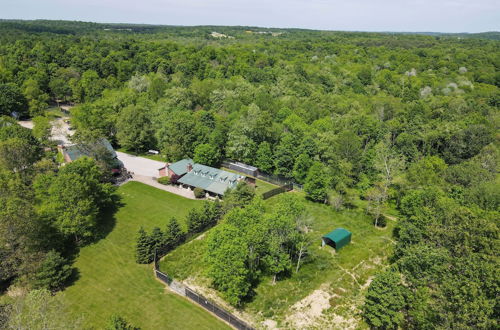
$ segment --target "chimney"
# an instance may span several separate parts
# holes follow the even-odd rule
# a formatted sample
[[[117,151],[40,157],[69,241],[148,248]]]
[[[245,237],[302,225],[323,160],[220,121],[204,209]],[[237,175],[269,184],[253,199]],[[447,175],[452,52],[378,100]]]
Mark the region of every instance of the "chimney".
[[[192,164],[190,163],[188,163],[187,168],[187,172],[191,172],[193,168]]]

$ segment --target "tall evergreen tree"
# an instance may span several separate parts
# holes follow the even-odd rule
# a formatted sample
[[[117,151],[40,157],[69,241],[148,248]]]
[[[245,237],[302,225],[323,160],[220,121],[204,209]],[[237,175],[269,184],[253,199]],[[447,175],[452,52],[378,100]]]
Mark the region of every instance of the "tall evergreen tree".
[[[71,275],[72,270],[70,265],[68,261],[64,258],[57,252],[52,250],[46,254],[45,258],[40,267],[35,275],[35,287],[42,289],[47,289],[53,291],[61,288]]]
[[[179,244],[183,242],[185,238],[185,234],[182,230],[176,218],[172,217],[168,223],[164,234],[164,239],[163,244],[166,249],[171,250],[178,246]]]
[[[145,230],[141,227],[138,232],[138,234],[136,242],[136,262],[140,264],[146,264],[150,262],[151,262],[152,258],[151,253],[151,246],[152,246],[150,237],[147,234]]]
[[[213,202],[205,201],[202,212],[204,215],[204,225],[206,228],[214,226],[220,218],[220,214],[221,208],[220,204],[217,199],[215,203]]]
[[[164,240],[164,235],[160,228],[159,227],[154,227],[150,236],[151,248],[151,252],[154,253],[154,250],[162,247]]]
[[[200,232],[204,229],[204,214],[196,209],[194,208],[189,211],[189,212],[186,220],[188,228],[188,232],[192,234]]]

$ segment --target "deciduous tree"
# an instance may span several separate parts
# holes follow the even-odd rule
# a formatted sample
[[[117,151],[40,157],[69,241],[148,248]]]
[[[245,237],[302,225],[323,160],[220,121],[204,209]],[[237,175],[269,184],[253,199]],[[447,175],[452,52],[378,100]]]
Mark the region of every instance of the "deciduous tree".
[[[129,105],[121,111],[116,124],[117,130],[117,139],[121,146],[129,150],[137,152],[146,151],[154,145],[154,132],[147,108],[145,106],[135,105]]]
[[[216,147],[215,147],[210,144],[199,144],[194,150],[194,155],[193,160],[194,162],[213,167],[218,167],[220,162],[220,156],[219,152]]]
[[[17,85],[13,83],[7,83],[5,84],[0,84],[0,115],[12,116],[10,114],[17,113],[21,117],[27,116],[28,112],[28,105],[26,99]]]
[[[308,172],[307,176],[305,180],[304,190],[306,193],[308,198],[314,201],[321,202],[325,203],[327,199],[327,193],[329,188],[330,180],[328,175],[324,167],[321,163],[315,162],[310,168]]]
[[[387,271],[376,276],[369,288],[366,297],[365,304],[363,308],[363,316],[370,325],[377,328],[395,329],[402,324],[404,318],[402,310],[406,305],[406,298],[407,292],[401,285],[400,275],[392,271]]]

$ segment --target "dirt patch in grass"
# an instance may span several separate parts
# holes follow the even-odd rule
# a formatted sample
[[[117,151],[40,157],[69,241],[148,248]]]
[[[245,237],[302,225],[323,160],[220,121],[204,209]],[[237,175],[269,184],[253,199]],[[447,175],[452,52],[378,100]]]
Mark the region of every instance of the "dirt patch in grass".
[[[10,297],[13,298],[19,297],[25,295],[27,292],[27,290],[23,288],[20,287],[10,286],[6,294]]]
[[[361,286],[361,290],[367,290],[371,283],[374,277],[375,276],[370,276],[365,283]]]
[[[313,327],[321,320],[324,311],[330,308],[330,300],[336,296],[328,292],[328,285],[323,284],[320,288],[315,290],[310,294],[296,303],[291,307],[292,313],[286,317],[286,322],[293,328],[301,329]]]
[[[262,322],[263,327],[266,329],[272,330],[276,330],[280,328],[277,327],[277,322],[273,320],[269,319]]]
[[[346,318],[342,316],[335,314],[334,313],[331,323],[333,325],[334,329],[344,329],[348,330],[357,328],[358,324],[357,320],[353,318]]]

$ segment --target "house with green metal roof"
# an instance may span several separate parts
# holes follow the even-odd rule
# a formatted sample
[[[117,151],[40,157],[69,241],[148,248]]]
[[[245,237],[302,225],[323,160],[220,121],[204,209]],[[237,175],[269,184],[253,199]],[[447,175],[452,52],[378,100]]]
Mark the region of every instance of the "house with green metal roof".
[[[343,228],[338,228],[327,234],[322,237],[322,246],[327,245],[329,245],[336,249],[337,251],[351,242],[352,233],[347,230]]]
[[[192,169],[192,164],[194,164],[194,160],[188,158],[175,162],[176,163],[167,164],[163,167],[159,169],[159,176],[161,177],[166,176],[173,177],[177,176],[179,178],[185,174]]]
[[[91,144],[76,144],[68,146],[58,146],[59,150],[62,154],[65,162],[68,163],[72,162],[84,156],[95,158],[102,152],[109,152],[110,157],[113,161],[112,167],[119,168],[123,166],[122,162],[118,160],[117,155],[114,149],[108,140],[104,138],[102,138]]]
[[[184,159],[168,165],[163,168],[159,169],[160,173],[160,177],[167,175],[175,179],[172,181],[191,188],[199,188],[204,190],[210,194],[218,196],[223,196],[226,191],[235,187],[241,181],[246,179],[246,177],[238,174],[229,172],[219,169],[195,163],[190,159]]]

